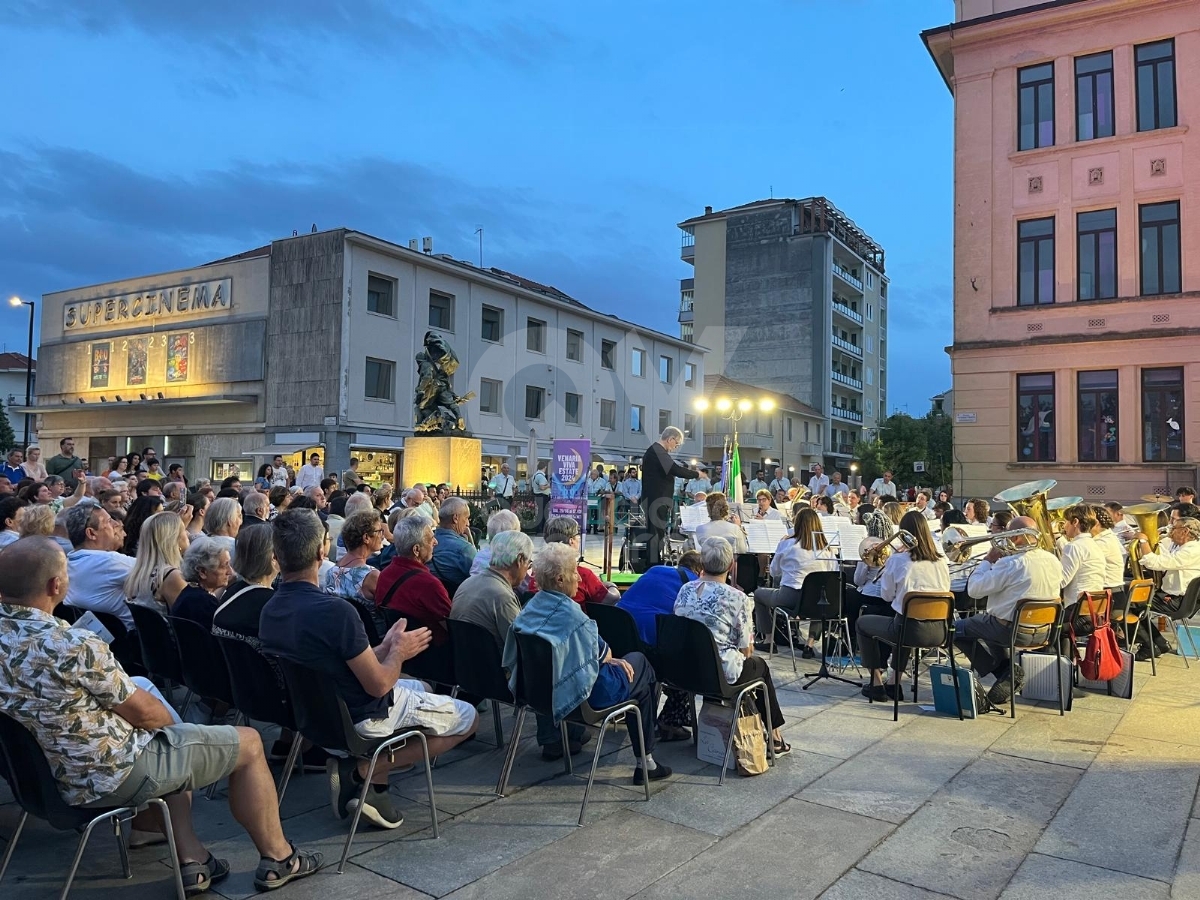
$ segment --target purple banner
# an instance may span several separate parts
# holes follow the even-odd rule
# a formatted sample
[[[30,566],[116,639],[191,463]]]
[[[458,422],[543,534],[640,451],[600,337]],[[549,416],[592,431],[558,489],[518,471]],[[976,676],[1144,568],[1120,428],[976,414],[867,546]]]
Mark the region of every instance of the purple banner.
[[[587,501],[587,479],[590,456],[590,440],[554,440],[550,469],[551,479],[551,493],[549,505],[549,516],[569,516],[578,522],[581,535],[586,531]]]

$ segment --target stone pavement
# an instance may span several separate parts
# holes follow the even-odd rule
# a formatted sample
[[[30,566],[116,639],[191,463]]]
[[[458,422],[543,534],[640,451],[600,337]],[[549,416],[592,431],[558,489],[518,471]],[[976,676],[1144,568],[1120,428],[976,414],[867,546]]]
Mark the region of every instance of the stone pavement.
[[[892,723],[890,705],[870,705],[852,688],[827,682],[803,692],[788,658],[772,660],[793,753],[765,775],[716,784],[716,767],[697,762],[690,743],[662,745],[656,754],[677,770],[674,778],[654,785],[650,803],[631,783],[632,758],[624,736],[608,738],[585,828],[576,827],[584,780],[540,759],[530,729],[514,769],[510,796],[500,801],[492,793],[502,756],[492,746],[491,716],[484,715],[478,740],[443,757],[434,773],[442,837],[432,840],[422,772],[395,778],[391,789],[408,821],[398,831],[361,830],[344,876],[333,872],[348,827],[329,812],[325,776],[294,777],[284,804],[285,828],[292,840],[324,852],[330,870],[285,888],[282,897],[415,898],[707,898],[753,893],[768,897],[891,900],[1023,900],[1027,898],[1200,898],[1200,763],[1200,667],[1168,655],[1153,679],[1140,663],[1134,701],[1080,693],[1065,719],[1050,705],[1019,702],[1016,721],[995,715],[963,723],[902,703],[899,723]],[[159,848],[133,851],[133,880],[122,881],[111,834],[95,833],[72,894],[76,898],[171,898],[173,892]],[[29,900],[57,895],[75,839],[30,821],[1,890],[5,900]],[[250,897],[256,856],[247,837],[231,819],[223,790],[216,800],[195,799],[197,830],[216,854],[229,858],[234,874],[215,892],[226,898]],[[18,812],[5,789],[0,807],[0,835],[11,835]],[[589,754],[575,765],[586,773]]]

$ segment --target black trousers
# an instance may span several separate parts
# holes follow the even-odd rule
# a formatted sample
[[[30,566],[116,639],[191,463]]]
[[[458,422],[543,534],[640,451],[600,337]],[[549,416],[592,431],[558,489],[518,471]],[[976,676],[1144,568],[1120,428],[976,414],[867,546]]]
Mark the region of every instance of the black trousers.
[[[760,635],[769,642],[772,630],[777,621],[774,610],[781,607],[794,616],[800,609],[801,591],[792,587],[784,586],[779,588],[759,588],[754,591],[754,605],[753,609],[756,633]],[[809,639],[813,641],[820,639],[823,633],[823,624],[819,621],[811,621],[809,625]]]
[[[661,498],[641,497],[640,504],[645,516],[645,527],[649,537],[647,553],[648,557],[648,567],[660,565],[668,531],[672,523],[671,518],[673,514],[673,501],[671,497]]]
[[[631,652],[622,658],[634,668],[634,679],[630,686],[629,699],[638,704],[645,733],[646,749],[642,751],[642,736],[637,729],[637,719],[630,713],[626,714],[625,721],[630,737],[635,757],[641,757],[653,751],[656,742],[657,714],[660,696],[659,686],[653,667],[641,652]]]
[[[762,657],[752,656],[745,659],[740,677],[734,685],[742,685],[758,679],[764,680],[766,698],[762,696],[764,692],[760,690],[754,694],[756,705],[765,725],[767,709],[769,709],[772,729],[776,729],[784,726],[784,719],[778,704],[772,677],[767,663]]]
[[[547,513],[549,501],[549,495],[543,494],[535,494],[535,498],[537,510],[537,529],[539,533],[544,533],[547,520]]]
[[[862,616],[858,619],[856,628],[858,636],[862,666],[869,670],[882,669],[900,636],[903,617],[894,613],[891,617],[871,615]],[[897,674],[897,684],[906,667],[912,646],[931,647],[939,646],[945,638],[945,624],[940,621],[911,621],[905,630],[906,647],[897,648],[892,665]],[[876,638],[885,638],[889,643]]]
[[[856,627],[859,617],[868,615],[887,616],[893,615],[892,607],[877,596],[865,595],[855,586],[847,585],[844,594],[844,612],[847,619],[852,641],[857,649],[857,632]]]

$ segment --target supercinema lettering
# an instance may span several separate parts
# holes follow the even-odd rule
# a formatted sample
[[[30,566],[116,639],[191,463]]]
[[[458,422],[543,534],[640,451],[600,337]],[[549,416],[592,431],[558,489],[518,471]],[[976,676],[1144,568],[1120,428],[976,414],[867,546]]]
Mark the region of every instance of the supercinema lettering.
[[[63,327],[66,332],[83,328],[177,317],[207,311],[225,311],[231,308],[231,278],[152,289],[108,298],[70,303],[64,307]]]

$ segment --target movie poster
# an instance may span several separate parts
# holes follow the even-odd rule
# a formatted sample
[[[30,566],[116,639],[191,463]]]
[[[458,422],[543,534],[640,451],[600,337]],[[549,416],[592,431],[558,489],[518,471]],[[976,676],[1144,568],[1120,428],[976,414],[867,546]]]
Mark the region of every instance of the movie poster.
[[[189,336],[188,332],[169,334],[167,341],[166,356],[166,382],[171,383],[185,382],[188,378],[189,360]]]
[[[147,384],[148,356],[149,338],[133,338],[128,340],[127,373],[127,384],[131,386],[138,386]]]
[[[108,388],[111,357],[111,342],[106,342],[91,344],[91,388]]]

